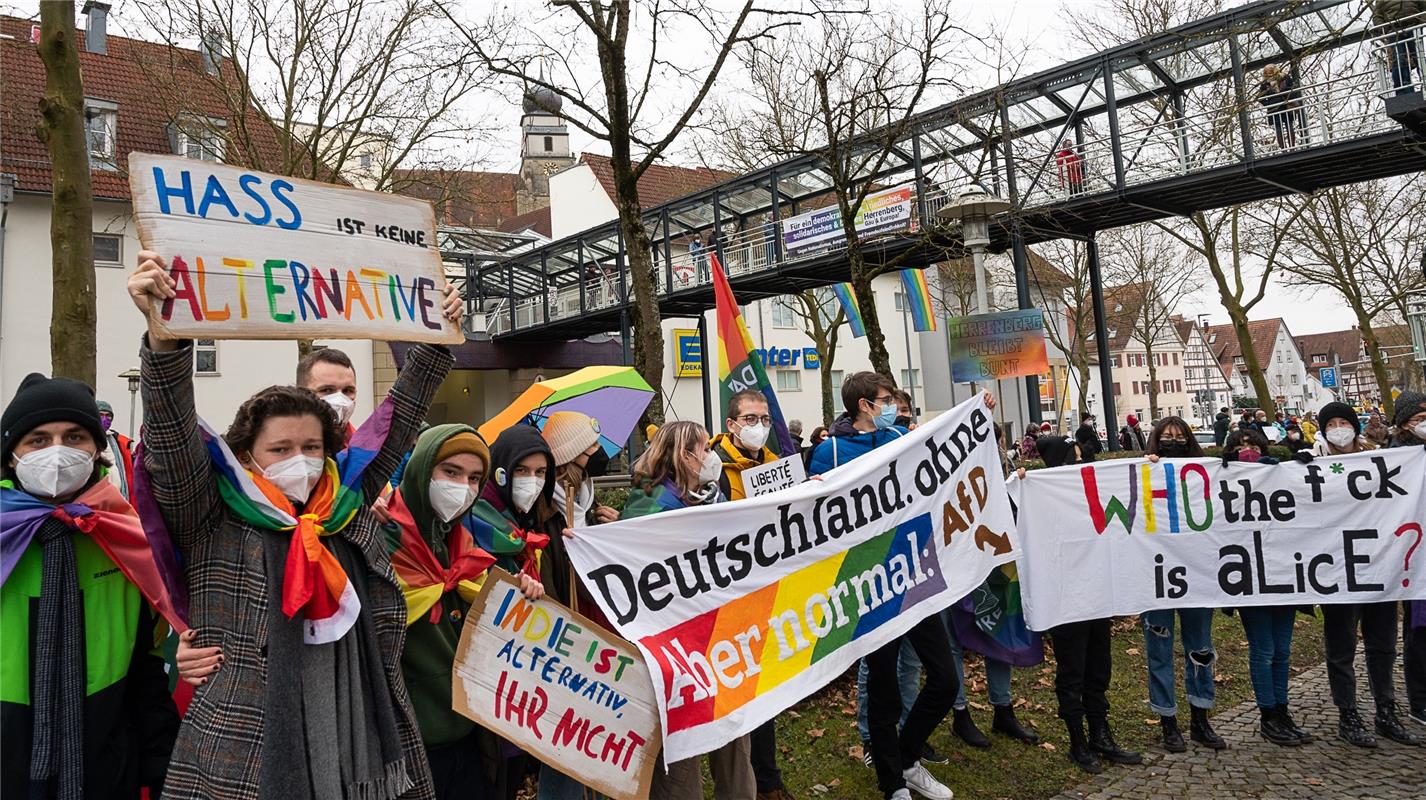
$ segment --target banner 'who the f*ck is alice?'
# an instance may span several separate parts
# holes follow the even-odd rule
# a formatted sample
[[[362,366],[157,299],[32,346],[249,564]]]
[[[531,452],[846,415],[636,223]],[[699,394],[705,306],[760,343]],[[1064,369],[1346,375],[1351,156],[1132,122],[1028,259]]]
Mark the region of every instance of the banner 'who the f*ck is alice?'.
[[[807,483],[751,499],[680,510],[580,530],[566,542],[575,564],[612,623],[644,653],[661,710],[666,761],[672,762],[709,751],[748,732],[844,672],[853,662],[969,593],[998,565],[1016,557],[1014,525],[996,448],[991,413],[979,395],[892,442]]]
[[[1269,465],[1201,459],[1117,460],[1029,472],[1024,480],[1010,480],[1011,493],[1019,506],[1020,557],[1018,565],[1027,624],[1037,631],[1068,622],[1178,607],[1234,608],[1243,606],[1354,603],[1426,598],[1426,554],[1420,547],[1426,512],[1426,449],[1412,447],[1316,458],[1313,462]]]
[[[465,340],[461,329],[442,316],[444,277],[431,204],[421,200],[292,178],[187,158],[133,152],[129,158],[129,180],[141,244],[167,259],[177,296],[153,307],[150,325],[159,336],[174,338],[256,339],[340,338],[455,343]]]

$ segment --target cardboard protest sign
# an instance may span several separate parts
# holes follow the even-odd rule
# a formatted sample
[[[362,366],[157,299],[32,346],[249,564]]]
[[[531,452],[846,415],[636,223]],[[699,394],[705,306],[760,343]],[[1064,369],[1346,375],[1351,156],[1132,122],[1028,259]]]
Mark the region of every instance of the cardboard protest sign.
[[[663,721],[665,758],[672,762],[712,750],[748,732],[844,672],[852,663],[973,590],[995,566],[1015,558],[1014,524],[1001,473],[990,413],[979,395],[908,434],[823,476],[771,495],[604,524],[565,543],[579,571],[613,624],[646,655]]]
[[[134,152],[129,157],[129,178],[141,244],[166,258],[178,296],[154,307],[151,319],[156,334],[169,338],[259,339],[350,338],[448,343],[463,342],[463,332],[442,316],[444,276],[430,203],[416,199],[278,176],[206,161]]]
[[[533,602],[525,598],[515,580],[501,570],[491,570],[467,615],[455,660],[452,707],[552,767],[615,800],[646,800],[659,750],[659,718],[647,669],[641,656],[627,642],[548,597]]]
[[[1011,479],[1011,491],[1027,498],[1019,507],[1021,593],[1029,627],[1040,631],[1064,623],[1165,608],[1354,603],[1426,598],[1426,561],[1416,553],[1426,515],[1426,452],[1419,447],[1320,457],[1306,465],[1291,461],[1276,466],[1203,459],[1119,460],[1029,472],[1023,481]]]
[[[794,454],[785,458],[744,470],[741,475],[746,497],[753,497],[771,493],[800,484],[807,479],[805,468],[800,454]]]
[[[947,327],[950,344],[952,378],[953,382],[972,382],[1041,374],[1049,370],[1044,333],[1044,314],[1038,308],[951,318]]]

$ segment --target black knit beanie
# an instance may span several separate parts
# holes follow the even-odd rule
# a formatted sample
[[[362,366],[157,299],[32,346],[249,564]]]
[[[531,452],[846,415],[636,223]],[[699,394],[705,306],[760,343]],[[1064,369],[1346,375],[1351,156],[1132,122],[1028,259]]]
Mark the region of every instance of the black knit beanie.
[[[22,437],[37,426],[58,421],[72,422],[82,426],[91,433],[97,447],[103,448],[105,433],[100,423],[98,407],[93,389],[82,382],[67,378],[50,378],[38,373],[31,373],[21,383],[15,395],[0,416],[0,463],[8,464],[13,449]]]
[[[1335,401],[1324,405],[1317,415],[1317,424],[1320,429],[1326,431],[1330,419],[1339,418],[1349,421],[1359,436],[1361,432],[1360,419],[1356,411],[1350,406],[1344,403]]]
[[[1407,391],[1398,395],[1395,401],[1393,423],[1398,428],[1403,427],[1410,418],[1426,409],[1426,394]]]

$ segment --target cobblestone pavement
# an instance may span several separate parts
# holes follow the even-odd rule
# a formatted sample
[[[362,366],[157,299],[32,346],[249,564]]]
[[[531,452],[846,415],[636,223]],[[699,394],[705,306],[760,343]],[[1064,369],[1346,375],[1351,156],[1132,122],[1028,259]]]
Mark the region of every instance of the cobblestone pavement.
[[[1280,747],[1264,740],[1257,734],[1258,710],[1252,701],[1213,716],[1215,728],[1229,743],[1229,749],[1216,752],[1192,743],[1186,753],[1170,754],[1155,746],[1147,749],[1144,765],[1129,767],[1106,766],[1104,773],[1053,800],[1101,800],[1139,798],[1245,799],[1274,800],[1290,798],[1392,800],[1423,800],[1426,796],[1426,746],[1404,746],[1378,736],[1379,747],[1374,750],[1352,747],[1336,737],[1337,713],[1329,694],[1325,664],[1301,673],[1291,684],[1292,711],[1299,725],[1317,737],[1315,742],[1299,747]],[[1365,676],[1363,658],[1357,654],[1359,705],[1370,729],[1372,705]],[[1426,738],[1426,727],[1407,721],[1410,729]],[[1398,697],[1404,697],[1399,667],[1396,672]],[[1187,739],[1187,719],[1182,720]]]

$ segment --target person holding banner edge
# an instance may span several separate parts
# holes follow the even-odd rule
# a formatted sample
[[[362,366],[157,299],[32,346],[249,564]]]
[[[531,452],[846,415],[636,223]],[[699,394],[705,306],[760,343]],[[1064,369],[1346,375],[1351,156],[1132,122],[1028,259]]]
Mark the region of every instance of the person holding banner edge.
[[[1214,705],[1215,693],[1214,668],[1217,658],[1212,639],[1213,610],[1206,608],[1181,608],[1148,611],[1141,614],[1148,674],[1149,706],[1160,717],[1160,733],[1164,747],[1170,752],[1183,752],[1188,749],[1178,725],[1175,683],[1174,656],[1175,616],[1178,622],[1184,660],[1184,686],[1191,713],[1190,739],[1215,750],[1226,749],[1227,743],[1213,730],[1207,715]],[[1158,421],[1152,429],[1146,445],[1146,459],[1156,464],[1160,458],[1201,458],[1205,455],[1186,421],[1176,416],[1167,416]]]
[[[1404,662],[1404,673],[1410,720],[1426,726],[1426,600],[1413,600],[1406,603],[1403,616]],[[1396,398],[1394,420],[1397,432],[1390,442],[1390,447],[1426,447],[1426,394],[1415,392],[1404,392]]]
[[[162,519],[144,520],[156,550],[182,550],[192,625],[199,630],[200,645],[222,642],[224,662],[215,679],[198,692],[181,728],[165,784],[165,797],[337,796],[358,786],[370,798],[434,797],[432,778],[399,662],[406,633],[407,610],[368,499],[378,496],[409,444],[454,359],[442,345],[416,346],[386,400],[388,407],[346,443],[332,407],[304,388],[273,386],[246,400],[224,438],[198,419],[193,403],[193,343],[148,336],[141,347],[145,438],[135,483],[147,484]],[[144,250],[128,283],[129,296],[147,321],[151,304],[176,297],[175,284],[159,254]],[[443,314],[458,323],[463,302],[447,284]],[[338,758],[348,767],[341,771],[325,768]],[[272,673],[290,677],[284,682],[264,680]]]
[[[687,421],[675,421],[658,428],[645,451],[633,465],[630,490],[623,517],[632,518],[695,506],[713,504],[723,500],[718,488],[723,462],[708,446],[709,434],[700,424]],[[751,766],[750,736],[742,736],[707,754],[718,800],[755,800],[756,782]],[[690,800],[703,797],[702,776],[698,757],[664,765],[660,755],[661,768],[656,766],[649,800]]]

